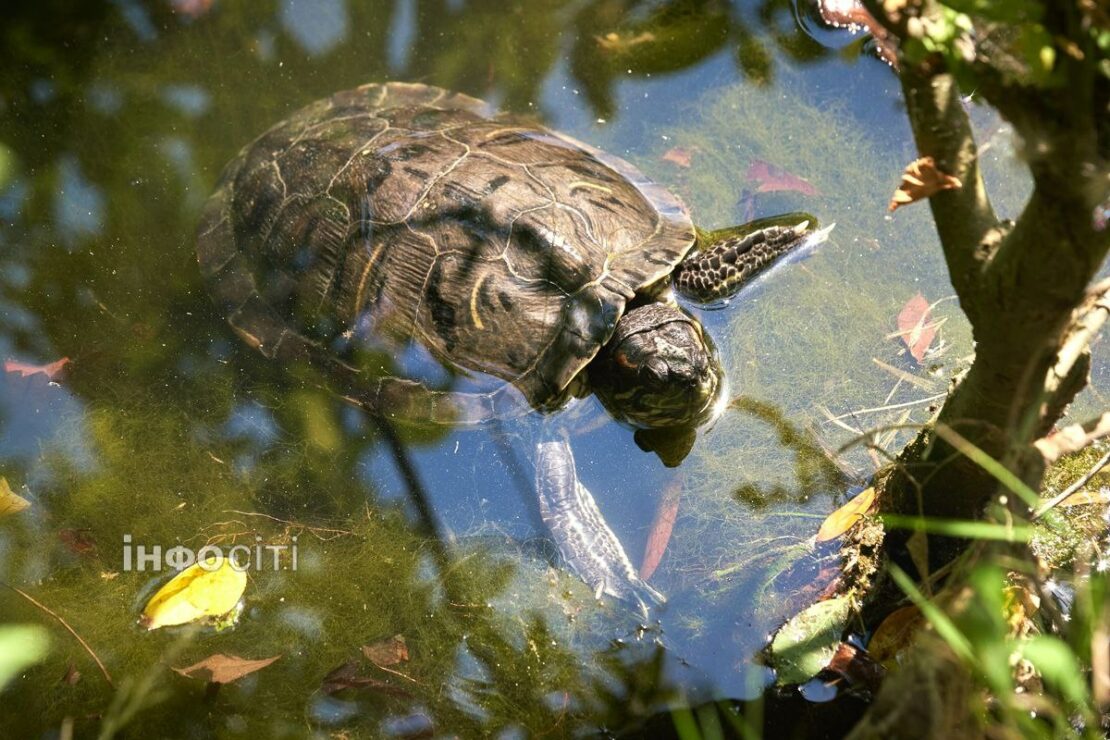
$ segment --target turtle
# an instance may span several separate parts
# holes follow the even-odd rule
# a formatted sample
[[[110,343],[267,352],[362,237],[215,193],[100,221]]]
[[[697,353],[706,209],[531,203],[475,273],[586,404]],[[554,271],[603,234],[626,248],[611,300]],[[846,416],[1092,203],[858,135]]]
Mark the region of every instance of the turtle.
[[[534,447],[535,484],[541,515],[568,567],[598,592],[649,607],[665,599],[639,576],[578,475],[569,437],[557,421],[571,401],[594,394],[612,418],[636,430],[637,441],[674,466],[688,451],[695,431],[719,414],[726,377],[712,342],[695,316],[678,304],[675,293],[696,304],[723,304],[758,274],[786,256],[807,253],[829,233],[803,214],[717,231],[696,230],[684,202],[624,160],[529,120],[501,113],[475,97],[424,84],[391,82],[342,91],[303,107],[244,147],[225,168],[202,211],[196,243],[200,270],[234,332],[269,359],[318,365],[343,399],[393,422],[468,426],[538,414],[544,429]]]

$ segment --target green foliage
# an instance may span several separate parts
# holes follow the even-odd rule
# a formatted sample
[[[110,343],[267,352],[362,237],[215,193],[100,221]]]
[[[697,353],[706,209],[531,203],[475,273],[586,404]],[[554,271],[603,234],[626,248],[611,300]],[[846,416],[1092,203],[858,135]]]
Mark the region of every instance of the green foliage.
[[[49,652],[51,642],[49,633],[42,626],[23,624],[0,624],[0,691],[4,688],[9,682],[27,668],[42,661]]]
[[[921,17],[910,22],[902,48],[905,60],[910,64],[919,64],[931,54],[941,58],[967,94],[972,93],[987,80],[999,76],[1003,83],[1034,87],[1065,86],[1068,74],[1059,63],[1062,56],[1069,55],[1094,66],[1105,76],[1110,76],[1110,30],[1105,9],[1100,9],[1093,3],[1049,10],[1042,0],[940,0],[915,6],[926,9]]]

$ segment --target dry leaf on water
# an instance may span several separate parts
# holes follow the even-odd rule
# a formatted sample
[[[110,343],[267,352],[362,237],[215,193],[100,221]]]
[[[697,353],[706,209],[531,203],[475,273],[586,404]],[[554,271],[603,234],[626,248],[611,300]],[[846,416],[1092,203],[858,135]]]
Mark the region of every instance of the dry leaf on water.
[[[3,366],[5,373],[17,373],[22,377],[26,377],[38,374],[44,374],[51,380],[57,379],[66,365],[70,362],[69,357],[64,357],[52,363],[41,365],[31,364],[9,359],[4,362]]]
[[[67,665],[67,669],[61,679],[61,683],[71,686],[76,685],[81,680],[82,674],[71,660]]]
[[[682,479],[678,478],[668,486],[660,500],[645,548],[644,554],[639,571],[640,578],[646,580],[652,576],[658,567],[671,537],[677,516],[682,485]]]
[[[919,609],[915,606],[907,606],[896,610],[887,616],[874,632],[868,644],[868,651],[873,659],[889,668],[897,666],[897,657],[911,644],[918,629],[924,625],[924,619]]]
[[[232,566],[231,562],[225,559],[212,570],[206,570],[200,562],[183,570],[155,593],[144,609],[139,623],[148,630],[187,623],[224,615],[232,611],[238,603],[246,588],[247,577],[245,572]],[[211,569],[210,560],[203,564]]]
[[[680,167],[687,168],[691,167],[691,162],[694,150],[686,147],[676,146],[666,151],[663,155],[662,159],[672,163]]]
[[[362,651],[365,657],[377,666],[390,666],[409,660],[409,655],[406,641],[403,635],[397,634],[390,638],[373,643],[362,647]]]
[[[888,211],[893,211],[900,207],[929,197],[942,190],[955,189],[962,187],[961,181],[956,177],[943,173],[936,167],[935,160],[931,157],[923,157],[909,164],[904,170],[901,183],[895,192],[888,206]]]
[[[0,518],[14,514],[27,509],[30,505],[30,501],[13,492],[5,478],[0,477]]]
[[[1064,499],[1057,503],[1055,507],[1061,507],[1065,508],[1075,506],[1097,504],[1105,506],[1110,500],[1110,490],[1104,487],[1096,490],[1082,488]]]
[[[875,502],[875,491],[873,487],[869,487],[850,500],[844,505],[830,514],[823,522],[816,536],[816,542],[823,542],[834,539],[844,534],[853,526],[871,509]]]
[[[333,694],[346,689],[366,689],[401,697],[410,697],[410,693],[389,683],[370,677],[362,675],[358,661],[351,660],[338,667],[325,676],[321,685],[321,689],[324,693]]]
[[[910,353],[918,363],[922,362],[937,333],[937,324],[933,322],[929,303],[920,292],[906,302],[897,317],[898,336],[906,346]]]
[[[846,642],[841,642],[832,659],[824,669],[840,676],[851,686],[864,686],[873,693],[877,692],[886,671],[884,667],[873,658],[866,650],[862,650]]]
[[[97,549],[95,541],[91,534],[91,530],[87,529],[68,529],[60,529],[57,534],[59,539],[66,547],[69,551],[75,555],[84,556],[95,554]]]
[[[762,160],[756,159],[750,164],[746,174],[746,179],[756,184],[756,192],[792,191],[807,195],[819,195],[818,189],[806,180],[776,166]]]
[[[248,659],[229,654],[214,654],[190,666],[181,668],[172,668],[175,672],[185,677],[202,679],[211,683],[224,684],[231,683],[241,678],[264,668],[278,660],[281,655],[260,659]]]

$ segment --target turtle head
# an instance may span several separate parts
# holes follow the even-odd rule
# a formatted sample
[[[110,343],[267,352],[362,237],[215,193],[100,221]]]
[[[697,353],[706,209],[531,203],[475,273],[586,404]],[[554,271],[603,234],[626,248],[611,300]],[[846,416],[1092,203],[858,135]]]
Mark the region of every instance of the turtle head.
[[[697,426],[711,418],[723,389],[723,375],[715,349],[696,320],[674,305],[654,302],[633,309],[619,319],[612,337],[592,363],[589,378],[596,395],[614,417],[644,429],[658,429]]]

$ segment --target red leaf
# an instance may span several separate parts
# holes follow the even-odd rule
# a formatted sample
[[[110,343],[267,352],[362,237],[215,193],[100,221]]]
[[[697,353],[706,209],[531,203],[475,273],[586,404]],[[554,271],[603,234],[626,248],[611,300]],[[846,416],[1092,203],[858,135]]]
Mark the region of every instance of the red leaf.
[[[671,537],[677,515],[683,478],[679,477],[667,487],[658,505],[655,516],[646,545],[639,573],[641,579],[647,580],[653,575],[661,560]]]
[[[746,173],[746,179],[757,184],[756,192],[792,191],[807,195],[819,195],[818,189],[806,180],[762,160],[757,159],[752,161]]]
[[[905,304],[898,315],[897,319],[898,335],[918,363],[922,362],[936,335],[936,325],[932,320],[930,305],[921,293],[918,293]]]
[[[690,167],[693,154],[693,150],[683,147],[673,147],[663,154],[663,160],[670,162],[680,167],[686,168]]]
[[[37,374],[45,374],[49,379],[54,380],[60,375],[62,370],[70,361],[69,357],[64,357],[54,362],[43,365],[36,365],[9,359],[4,362],[3,366],[5,373],[19,373],[22,377],[26,377]]]
[[[83,556],[95,553],[97,549],[95,541],[92,536],[89,529],[60,529],[57,534],[59,539],[73,554]]]
[[[199,18],[208,12],[211,8],[214,0],[171,0],[170,4],[174,12],[180,13],[191,18]]]

